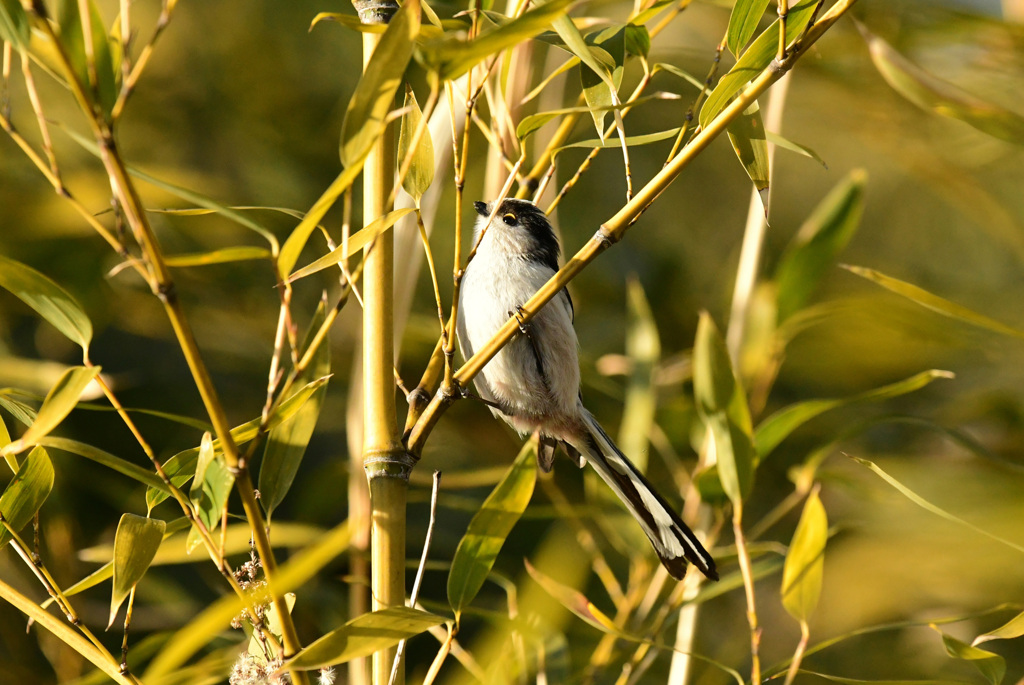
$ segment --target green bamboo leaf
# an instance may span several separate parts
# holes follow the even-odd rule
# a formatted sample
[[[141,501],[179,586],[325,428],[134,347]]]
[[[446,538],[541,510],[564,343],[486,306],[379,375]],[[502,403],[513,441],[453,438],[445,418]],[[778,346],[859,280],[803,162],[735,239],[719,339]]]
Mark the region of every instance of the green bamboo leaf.
[[[1019,145],[1024,144],[1024,117],[1018,114],[977,97],[944,80],[932,75],[908,60],[885,41],[857,22],[857,26],[867,44],[875,66],[888,84],[905,98],[922,109],[947,117],[959,120],[988,135]]]
[[[421,11],[419,0],[406,0],[392,18],[364,69],[363,74],[348,104],[342,125],[340,150],[342,164],[348,168],[363,159],[374,143],[383,134],[386,123],[385,119],[392,106],[406,68],[412,56],[416,37],[419,32]]]
[[[1006,671],[1006,664],[1004,658],[992,652],[969,645],[947,634],[933,624],[932,628],[941,636],[946,653],[952,658],[970,662],[983,676],[990,685],[999,685],[1004,679]]]
[[[585,100],[591,108],[591,114],[599,137],[604,138],[607,111],[599,108],[616,104],[618,90],[621,84],[626,52],[624,26],[613,26],[589,37],[582,46],[593,56],[597,55],[595,48],[604,50],[611,59],[611,64],[605,64],[595,58],[590,61],[580,57],[589,68],[580,68],[581,83]],[[554,25],[559,34],[565,25],[572,26],[571,20],[565,18]],[[595,66],[601,70],[595,72]]]
[[[120,519],[115,536],[112,574],[113,582],[108,629],[112,626],[120,607],[124,600],[146,572],[162,541],[167,524],[161,520],[142,517],[126,513]]]
[[[699,114],[699,123],[706,128],[719,112],[729,104],[737,93],[760,74],[772,61],[777,55],[780,31],[777,19],[752,43],[729,72],[721,78],[718,84],[708,97]],[[810,20],[818,3],[817,0],[801,0],[788,8],[786,27],[786,39],[787,45],[797,38]]]
[[[161,651],[150,663],[141,680],[148,683],[175,672],[196,652],[205,648],[243,608],[243,600],[232,593],[216,601],[174,634]],[[328,531],[321,533],[310,547],[304,548],[279,567],[274,577],[274,590],[279,596],[297,589],[309,581],[318,571],[331,562],[348,547],[351,537],[347,521]],[[265,586],[254,589],[250,599],[257,604],[269,601],[269,588]]]
[[[537,439],[530,439],[524,446],[503,479],[493,490],[471,521],[454,555],[447,583],[447,592],[450,605],[454,610],[457,622],[464,607],[470,604],[482,586],[504,542],[531,499],[537,476]]]
[[[653,95],[639,98],[631,102],[594,108],[589,106],[583,106],[563,108],[537,113],[523,118],[517,126],[516,135],[521,141],[554,119],[568,114],[589,113],[595,110],[608,111],[633,107],[653,100],[678,99],[677,95],[665,93],[658,93]]]
[[[11,442],[11,437],[4,421],[0,417],[0,448],[4,447]],[[19,466],[16,455],[10,454],[6,454],[4,456],[5,460],[13,473],[17,473]]]
[[[866,172],[857,168],[840,181],[818,205],[801,227],[782,255],[774,277],[778,292],[778,322],[783,322],[802,308],[836,259],[849,242],[859,225],[864,206],[864,190],[866,183]]]
[[[755,457],[751,440],[751,420],[744,392],[735,378],[726,346],[711,317],[705,312],[700,317],[693,354],[693,380],[695,401],[697,410],[713,441],[717,462],[717,471],[725,494],[735,503],[741,502],[749,493],[753,485]]]
[[[768,149],[764,126],[758,105],[756,101],[730,123],[727,129],[727,134],[738,159],[759,193],[766,215],[768,210],[767,194],[769,183]]]
[[[256,662],[265,665],[267,661],[265,638],[252,630],[247,652]],[[279,638],[283,635],[282,619],[275,604],[271,604],[266,611],[264,618],[267,627],[273,635]],[[289,616],[294,608],[297,597],[295,593],[285,593],[284,598]]]
[[[618,443],[619,447],[641,472],[647,471],[649,436],[654,422],[657,402],[654,380],[655,370],[661,355],[661,346],[657,327],[643,288],[635,276],[627,280],[627,306],[626,355],[630,359],[632,369],[626,391]]]
[[[857,275],[869,280],[930,310],[940,314],[987,330],[1017,338],[1024,338],[1024,331],[1014,328],[929,292],[919,287],[898,279],[891,277],[872,269],[856,266],[840,265],[844,268]]]
[[[366,154],[359,159],[347,166],[323,193],[313,206],[288,237],[281,248],[278,258],[278,278],[283,282],[297,261],[311,234],[317,227],[320,221],[337,200],[352,184],[360,174],[366,159]]]
[[[173,267],[191,267],[242,261],[269,259],[273,256],[270,250],[262,247],[248,246],[238,246],[240,247],[225,248],[208,252],[165,256],[166,265]]]
[[[22,463],[14,477],[8,484],[0,498],[0,512],[11,529],[18,532],[29,523],[45,501],[53,487],[54,471],[50,458],[44,448],[36,446]],[[0,549],[13,539],[6,526],[0,526]]]
[[[705,85],[703,82],[684,70],[674,65],[667,63],[655,63],[651,68],[651,73],[654,74],[660,71],[665,71],[678,77],[689,83],[697,89],[702,90]]]
[[[671,5],[675,5],[675,0],[657,0],[649,7],[641,11],[629,20],[631,24],[638,25],[644,25],[662,11]]]
[[[1020,552],[1024,552],[1024,547],[1018,544],[996,535],[955,516],[926,500],[891,476],[874,463],[868,460],[856,457],[851,457],[856,462],[867,467],[912,502],[922,508],[946,520],[966,527],[989,538]]]
[[[828,536],[828,524],[826,512],[815,489],[806,500],[802,514],[788,551],[783,572],[781,596],[784,608],[795,619],[803,623],[808,621],[817,606],[820,595],[823,573],[824,551]]]
[[[199,518],[205,525],[208,531],[214,531],[220,522],[234,483],[234,476],[226,464],[223,453],[214,449],[211,435],[207,432],[203,437],[197,458],[195,474],[190,491],[190,497]],[[202,542],[198,529],[193,528],[190,532],[186,545],[186,551],[190,552]]]
[[[96,377],[100,371],[100,367],[70,367],[61,377],[45,398],[34,421],[27,429],[20,439],[11,443],[3,448],[4,452],[19,453],[27,447],[35,444],[57,427],[76,405],[83,391]]]
[[[766,137],[768,142],[778,147],[815,160],[827,170],[829,165],[813,150],[780,135],[766,130]]]
[[[584,595],[577,590],[558,582],[535,568],[527,559],[523,561],[530,576],[552,597],[568,610],[585,622],[603,632],[622,636],[626,635],[616,626],[614,621],[605,614]]]
[[[403,181],[403,189],[418,203],[433,181],[434,173],[434,152],[429,127],[425,127],[413,155],[409,170]],[[400,166],[409,155],[411,142],[422,119],[422,112],[411,87],[407,85],[404,104],[404,108],[408,110],[402,118],[398,146],[398,158]]]
[[[359,616],[317,640],[301,650],[284,664],[283,668],[315,669],[347,662],[396,645],[400,642],[424,632],[428,629],[445,622],[446,618],[416,609],[407,607],[390,607]]]
[[[680,127],[668,130],[654,133],[626,137],[626,145],[630,148],[654,143],[674,138],[678,134]],[[556,155],[567,149],[576,148],[592,149],[597,148],[621,148],[621,141],[617,138],[613,140],[588,139],[564,145],[555,149],[552,154]]]
[[[289,419],[270,432],[260,468],[258,487],[261,494],[261,501],[268,519],[272,518],[274,509],[281,503],[291,486],[316,425],[326,393],[327,385],[322,385],[312,394],[307,402]],[[331,363],[330,346],[325,340],[314,353],[313,361],[295,382],[303,386],[312,379],[324,377],[330,374]],[[302,349],[303,356],[326,317],[326,303],[322,300],[311,321]]]
[[[441,80],[454,80],[490,56],[534,37],[549,27],[553,19],[561,16],[573,0],[550,0],[546,3],[531,6],[530,10],[493,30],[483,33],[471,41],[451,38],[427,43],[422,49],[422,59],[427,66],[436,70]]]
[[[169,490],[164,482],[153,472],[129,462],[122,458],[88,444],[65,438],[50,436],[39,439],[38,444],[50,448],[78,455],[100,464],[147,486],[169,494]]]
[[[67,337],[81,347],[87,355],[92,335],[92,327],[91,322],[75,299],[63,288],[41,273],[21,263],[0,255],[0,286],[9,291],[23,301]]]
[[[17,420],[27,427],[34,422],[38,412],[31,406],[12,397],[8,396],[13,390],[9,388],[0,391],[0,405]],[[14,390],[15,393],[24,394]]]
[[[771,0],[737,0],[731,13],[726,36],[726,42],[728,47],[733,54],[739,56],[742,49],[752,38]]]
[[[163,471],[176,487],[180,487],[191,479],[194,475],[200,449],[194,448],[177,453],[163,464]],[[327,382],[329,378],[321,378],[306,385],[298,392],[283,402],[270,419],[268,430],[272,430],[295,414],[317,389]],[[231,430],[231,435],[236,444],[241,445],[253,439],[259,434],[262,418],[258,417]],[[169,496],[166,491],[155,487],[149,487],[146,494],[147,506],[150,511]],[[213,440],[214,449],[219,449],[219,440]]]
[[[972,647],[991,640],[1013,639],[1024,635],[1024,613],[1020,613],[1009,621],[998,628],[978,636],[972,642]]]
[[[22,51],[28,46],[31,32],[31,27],[28,17],[18,0],[0,0],[0,41],[10,43],[15,49]]]
[[[370,244],[380,235],[394,225],[399,219],[417,210],[413,208],[402,208],[390,212],[386,215],[375,220],[359,231],[349,237],[347,253],[339,247],[292,274],[285,281],[290,283],[322,270],[336,265],[343,259],[349,257]],[[286,242],[285,250],[289,246]]]
[[[97,79],[96,90],[99,106],[108,116],[118,96],[118,85],[119,71],[115,71],[110,38],[105,31],[106,24],[93,0],[88,0],[87,4],[90,17],[94,71]],[[83,25],[79,11],[79,0],[61,0],[57,6],[57,19],[60,41],[78,80],[87,94],[92,95]]]
[[[644,24],[637,24],[630,22],[624,26],[625,49],[627,54],[646,58],[649,54],[651,46],[651,40],[650,33]]]
[[[855,403],[878,401],[903,395],[925,387],[933,381],[940,378],[950,379],[955,376],[951,372],[933,369],[918,374],[898,382],[867,391],[847,398],[811,400],[795,403],[781,409],[762,421],[758,426],[754,434],[754,444],[759,460],[763,460],[787,437],[795,430],[807,422],[821,414],[839,407]]]

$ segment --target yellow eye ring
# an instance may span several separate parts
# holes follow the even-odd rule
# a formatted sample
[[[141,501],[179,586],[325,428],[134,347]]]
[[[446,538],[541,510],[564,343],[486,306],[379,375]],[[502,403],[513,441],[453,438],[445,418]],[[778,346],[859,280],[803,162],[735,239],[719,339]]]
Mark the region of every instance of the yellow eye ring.
[[[502,219],[505,224],[510,226],[514,226],[517,222],[515,214],[510,213],[506,213],[508,214],[503,215]]]

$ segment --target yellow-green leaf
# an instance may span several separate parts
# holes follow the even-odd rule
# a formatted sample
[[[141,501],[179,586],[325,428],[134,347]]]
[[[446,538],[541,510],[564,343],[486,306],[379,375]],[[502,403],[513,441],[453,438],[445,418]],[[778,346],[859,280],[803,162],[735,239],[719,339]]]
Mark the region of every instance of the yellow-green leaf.
[[[821,414],[844,405],[860,402],[880,401],[912,392],[922,388],[939,378],[949,379],[954,377],[951,372],[940,370],[928,370],[898,382],[867,391],[847,398],[810,400],[795,403],[781,409],[762,421],[758,426],[754,434],[754,442],[759,460],[763,460],[789,435],[800,426]]]
[[[768,206],[765,194],[769,186],[769,171],[767,141],[764,126],[758,105],[755,101],[728,125],[727,131],[730,142],[740,162],[755,188],[761,194],[762,204],[767,214]]]
[[[618,446],[642,473],[646,471],[650,431],[655,418],[657,400],[654,379],[655,369],[661,355],[661,349],[658,331],[649,303],[638,280],[633,276],[627,283],[627,301],[626,354],[631,362],[631,371],[624,402],[622,419],[619,432]]]
[[[966,527],[989,538],[1001,543],[1017,551],[1024,552],[1024,547],[1018,544],[987,531],[958,517],[931,503],[901,483],[874,463],[866,459],[851,457],[857,462],[870,469],[912,502],[922,508],[946,520]]]
[[[29,523],[45,501],[52,489],[54,478],[54,470],[49,457],[44,448],[36,446],[22,462],[17,472],[0,497],[0,512],[11,529],[18,532]],[[13,539],[6,526],[0,526],[0,549]]]
[[[273,511],[283,500],[292,484],[308,444],[313,434],[328,387],[322,384],[294,415],[270,432],[260,468],[258,488],[261,494],[261,502],[269,520],[272,516]],[[312,362],[296,380],[297,385],[304,386],[308,381],[330,375],[331,361],[329,341],[324,341],[314,353]],[[300,356],[305,354],[315,335],[326,318],[326,303],[322,300],[310,324]]]
[[[738,56],[743,48],[750,40],[754,34],[771,0],[737,0],[732,10],[726,36],[726,42],[728,47],[733,54]]]
[[[577,590],[556,581],[535,568],[527,559],[523,561],[529,574],[543,589],[563,606],[585,622],[603,632],[619,635],[622,631],[615,624],[615,622],[594,605],[588,598]]]
[[[272,258],[272,253],[266,248],[251,246],[238,246],[240,247],[225,248],[208,252],[171,255],[164,258],[167,265],[173,267],[191,267],[242,261],[268,259]]]
[[[284,668],[314,669],[344,663],[386,649],[444,622],[445,618],[417,609],[406,607],[391,607],[359,616],[317,640],[301,650],[284,664]]]
[[[294,272],[287,279],[288,283],[294,282],[302,278],[337,264],[343,259],[354,254],[368,245],[382,233],[390,228],[400,219],[416,210],[412,208],[402,208],[390,212],[386,215],[375,220],[349,238],[347,252],[340,247],[321,257],[305,267]]]
[[[632,108],[644,103],[654,100],[677,99],[677,95],[666,93],[659,93],[639,98],[631,102],[597,107],[581,106],[562,108],[541,112],[524,117],[517,126],[516,135],[521,141],[551,121],[564,115],[582,113],[592,113],[596,111],[608,111],[626,108]]]
[[[198,447],[180,452],[167,460],[163,465],[164,472],[175,486],[180,487],[194,476],[197,459],[200,451]],[[295,414],[317,389],[327,382],[329,378],[321,378],[304,386],[301,390],[284,401],[270,419],[267,429],[272,430]],[[231,430],[232,439],[239,445],[246,443],[257,436],[262,422],[262,418],[258,417]],[[146,493],[147,506],[150,511],[169,496],[166,490],[150,487]],[[219,440],[213,440],[214,449],[219,449]]]
[[[767,130],[766,135],[768,142],[778,147],[812,159],[822,165],[826,170],[829,168],[827,163],[815,151],[808,147],[795,142],[785,137]]]
[[[61,0],[57,6],[57,21],[60,30],[59,38],[78,80],[88,97],[97,98],[96,102],[105,113],[109,114],[118,96],[119,71],[115,71],[110,38],[105,31],[105,23],[94,0],[86,0],[90,19],[92,50],[92,64],[97,83],[90,85],[89,58],[85,43],[83,23],[79,11],[79,0]]]
[[[425,125],[412,156],[408,172],[403,181],[403,189],[418,203],[433,181],[434,175],[434,150],[429,128]],[[408,110],[402,118],[398,146],[398,157],[399,169],[409,156],[411,143],[422,120],[422,112],[411,87],[407,87],[405,97],[404,108]]]
[[[716,457],[718,474],[725,494],[735,503],[741,502],[749,493],[753,485],[754,455],[751,438],[751,420],[744,392],[735,377],[725,343],[710,316],[705,312],[700,316],[693,355],[693,380],[695,401],[698,413],[710,434]]]
[[[169,494],[169,490],[164,482],[151,470],[141,467],[115,455],[85,443],[71,439],[51,436],[47,436],[39,439],[38,444],[50,448],[78,455],[100,464],[149,487],[157,489]]]
[[[830,191],[814,210],[791,241],[782,256],[774,278],[777,285],[778,321],[783,322],[802,308],[841,252],[846,247],[859,225],[864,206],[864,190],[867,178],[863,170],[858,169],[851,172]]]
[[[777,55],[780,31],[777,19],[752,43],[729,72],[723,76],[702,107],[699,116],[701,126],[706,127],[722,109],[726,107],[736,94],[761,73]],[[786,39],[787,45],[797,38],[803,31],[818,4],[818,0],[801,0],[788,8],[786,27]]]
[[[126,513],[120,519],[115,536],[113,563],[113,583],[108,628],[113,625],[117,613],[124,600],[146,572],[162,541],[167,524],[161,520],[142,517]]]
[[[930,310],[945,316],[991,331],[1018,338],[1024,338],[1024,330],[1011,327],[909,283],[886,275],[876,270],[857,266],[841,265],[854,274],[869,280]]]
[[[19,440],[12,442],[2,450],[17,453],[34,444],[47,435],[62,422],[75,406],[84,389],[93,381],[100,371],[100,367],[70,367],[61,377],[45,398],[34,421],[28,428]]]
[[[75,299],[65,290],[43,274],[19,262],[0,255],[0,286],[8,290],[32,308],[67,337],[87,351],[92,338],[92,327],[91,322]]]
[[[392,18],[364,69],[363,74],[349,102],[342,125],[340,150],[342,164],[348,167],[361,160],[383,132],[386,124],[385,119],[392,106],[406,68],[412,56],[416,37],[419,32],[421,8],[418,0],[406,0]]]
[[[28,46],[31,28],[28,17],[18,0],[0,0],[0,41],[7,42],[20,51]]]
[[[972,647],[990,640],[1013,639],[1024,635],[1024,613],[1020,613],[1003,625],[996,629],[980,635],[973,640]]]
[[[872,60],[878,70],[889,85],[907,99],[922,109],[947,117],[959,120],[991,136],[1020,145],[1024,145],[1024,117],[1018,114],[977,97],[944,80],[932,75],[908,60],[885,41],[857,22],[858,28],[868,45]]]
[[[815,489],[806,500],[802,514],[787,553],[784,568],[781,595],[783,605],[788,613],[796,620],[806,623],[814,611],[819,600],[822,582],[824,555],[824,551],[828,536],[828,524],[826,512]]]
[[[487,577],[504,542],[531,499],[536,480],[537,464],[537,439],[531,439],[524,446],[502,480],[487,498],[472,520],[454,555],[447,584],[448,600],[458,619],[463,609],[472,602]]]
[[[223,453],[214,449],[211,434],[205,433],[202,439],[197,460],[194,478],[190,491],[190,498],[194,505],[196,513],[208,531],[213,531],[219,523],[234,481],[234,477],[224,459]],[[189,552],[202,541],[197,530],[193,527],[185,547]]]
[[[1006,663],[1003,657],[992,652],[969,645],[943,632],[936,625],[930,626],[941,636],[946,653],[952,658],[970,662],[982,675],[990,685],[1000,685],[1006,673]]]
[[[0,416],[0,449],[11,442],[11,438],[5,423]],[[3,454],[4,457],[8,465],[11,469],[12,473],[17,473],[19,466],[16,456],[12,454]]]
[[[655,143],[674,138],[680,132],[679,127],[655,133],[630,136],[626,136],[625,143],[629,148]],[[586,149],[601,148],[621,148],[622,141],[617,139],[587,139],[567,144],[557,148],[552,152],[556,156],[564,150],[572,148],[582,148]]]

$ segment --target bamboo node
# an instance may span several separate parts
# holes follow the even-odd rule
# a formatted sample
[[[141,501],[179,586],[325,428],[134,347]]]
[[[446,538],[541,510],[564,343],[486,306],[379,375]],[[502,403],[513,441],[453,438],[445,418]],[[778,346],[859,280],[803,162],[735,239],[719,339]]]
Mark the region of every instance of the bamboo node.
[[[609,230],[603,223],[594,235],[592,239],[601,243],[600,249],[605,249],[613,245],[618,242],[620,238],[613,232]]]

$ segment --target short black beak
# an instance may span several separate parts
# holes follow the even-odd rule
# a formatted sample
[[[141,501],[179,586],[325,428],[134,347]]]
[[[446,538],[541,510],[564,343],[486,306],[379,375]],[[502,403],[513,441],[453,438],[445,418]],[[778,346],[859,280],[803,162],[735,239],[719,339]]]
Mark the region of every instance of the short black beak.
[[[487,203],[480,201],[474,202],[474,207],[477,213],[481,216],[485,217],[489,215],[489,211]]]

